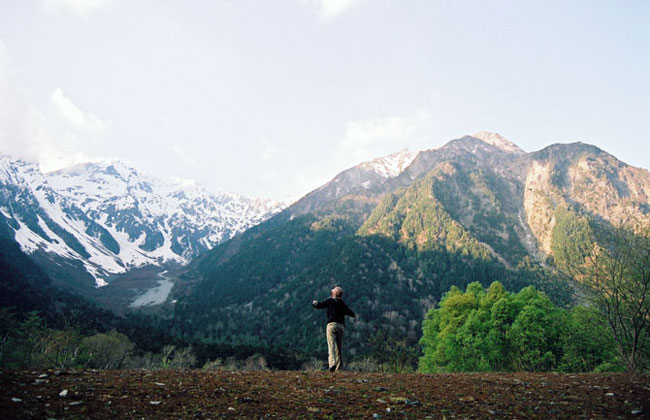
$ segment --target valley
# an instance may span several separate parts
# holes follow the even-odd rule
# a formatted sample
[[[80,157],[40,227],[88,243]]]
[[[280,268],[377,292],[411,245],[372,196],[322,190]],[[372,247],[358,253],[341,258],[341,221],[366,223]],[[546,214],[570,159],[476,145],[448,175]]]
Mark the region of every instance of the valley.
[[[484,288],[497,281],[513,294],[532,285],[560,308],[569,309],[584,302],[585,294],[576,282],[555,268],[554,261],[560,227],[573,217],[584,217],[610,230],[622,216],[646,223],[650,218],[650,173],[630,166],[595,146],[579,143],[555,144],[529,154],[498,134],[483,132],[454,139],[440,147],[414,153],[402,151],[351,167],[291,205],[207,193],[201,186],[162,182],[119,163],[84,164],[50,174],[41,174],[34,165],[4,157],[0,174],[0,231],[7,240],[16,242],[49,276],[53,286],[89,300],[122,316],[134,314],[138,324],[157,323],[178,345],[201,348],[201,363],[234,353],[243,360],[257,353],[270,357],[272,368],[298,368],[322,347],[322,338],[313,332],[323,326],[322,315],[311,309],[309,301],[326,297],[334,284],[343,287],[347,302],[360,317],[350,323],[345,339],[353,361],[373,360],[378,365],[390,363],[381,337],[391,337],[396,345],[389,351],[405,359],[404,368],[415,369],[424,318],[453,287],[463,289],[475,281]],[[148,351],[158,353],[165,344],[146,338]]]
[[[166,277],[167,271],[158,274],[159,280],[157,280],[157,286],[149,289],[145,292],[139,295],[129,306],[130,307],[135,308],[152,305],[160,305],[166,301],[171,291],[174,284],[168,277]]]
[[[51,420],[296,420],[587,420],[650,419],[650,29],[650,1],[325,0],[245,1],[0,0],[0,419]]]

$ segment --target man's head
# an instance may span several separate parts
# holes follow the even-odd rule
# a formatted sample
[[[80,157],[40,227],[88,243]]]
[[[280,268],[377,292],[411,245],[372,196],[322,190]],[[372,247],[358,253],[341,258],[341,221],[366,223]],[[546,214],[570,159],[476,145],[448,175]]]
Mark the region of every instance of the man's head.
[[[337,286],[331,290],[331,294],[333,298],[341,298],[343,295],[343,290],[341,287]]]

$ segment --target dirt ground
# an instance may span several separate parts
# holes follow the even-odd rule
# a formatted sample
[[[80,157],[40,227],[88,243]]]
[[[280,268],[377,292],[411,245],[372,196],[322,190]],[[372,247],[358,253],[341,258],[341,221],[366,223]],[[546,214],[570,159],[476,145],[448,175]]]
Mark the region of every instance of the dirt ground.
[[[294,371],[269,372],[175,371],[168,370],[154,371],[85,371],[66,371],[0,372],[0,418],[5,419],[554,419],[589,419],[650,418],[650,375],[610,374],[581,374],[573,375],[526,373],[437,374],[405,374],[304,372]]]

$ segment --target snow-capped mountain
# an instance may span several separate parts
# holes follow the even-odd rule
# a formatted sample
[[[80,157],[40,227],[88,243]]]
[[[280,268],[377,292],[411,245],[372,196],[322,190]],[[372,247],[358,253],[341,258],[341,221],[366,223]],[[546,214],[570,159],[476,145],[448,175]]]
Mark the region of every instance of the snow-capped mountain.
[[[360,168],[368,171],[372,171],[384,178],[392,178],[397,176],[407,167],[412,163],[416,155],[405,148],[404,150],[381,157],[368,162],[363,163],[359,165]]]
[[[230,193],[213,193],[195,183],[181,180],[163,180],[146,175],[119,162],[86,163],[50,173],[41,173],[37,164],[0,155],[0,224],[4,225],[4,234],[14,238],[27,253],[44,251],[46,255],[82,262],[84,267],[95,279],[97,285],[102,286],[109,275],[123,273],[132,268],[148,265],[159,265],[171,262],[185,263],[198,254],[266,219],[284,208],[284,204],[270,201],[249,199]]]
[[[365,195],[373,196],[384,190],[387,183],[399,176],[413,161],[416,155],[407,150],[403,150],[355,166],[337,174],[333,179],[305,196],[292,205],[288,214],[294,216],[328,210],[330,206],[342,197]]]

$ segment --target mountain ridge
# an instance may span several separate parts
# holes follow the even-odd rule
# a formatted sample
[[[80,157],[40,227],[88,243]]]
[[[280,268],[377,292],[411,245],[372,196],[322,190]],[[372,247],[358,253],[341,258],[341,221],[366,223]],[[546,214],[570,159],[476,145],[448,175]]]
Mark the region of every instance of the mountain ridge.
[[[23,250],[29,253],[51,254],[64,259],[81,261],[100,287],[110,276],[149,264],[186,263],[193,257],[278,212],[285,205],[269,200],[253,200],[231,193],[213,193],[198,184],[190,185],[182,181],[167,181],[146,175],[120,162],[107,161],[82,164],[43,174],[38,165],[4,155],[0,155],[0,218]]]

